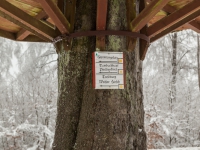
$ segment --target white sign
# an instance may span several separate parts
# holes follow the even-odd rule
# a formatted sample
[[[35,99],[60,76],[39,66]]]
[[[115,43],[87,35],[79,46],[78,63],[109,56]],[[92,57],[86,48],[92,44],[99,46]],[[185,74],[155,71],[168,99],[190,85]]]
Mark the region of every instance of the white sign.
[[[93,87],[96,89],[124,89],[125,80],[124,79],[124,57],[123,52],[94,52],[93,55]]]

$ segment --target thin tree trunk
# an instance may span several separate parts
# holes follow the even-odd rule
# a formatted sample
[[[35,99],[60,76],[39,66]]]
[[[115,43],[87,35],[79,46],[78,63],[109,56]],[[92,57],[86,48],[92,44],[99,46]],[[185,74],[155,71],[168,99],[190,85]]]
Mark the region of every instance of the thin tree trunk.
[[[197,58],[198,72],[198,77],[199,91],[200,89],[200,38],[198,34],[197,35],[197,45],[198,43],[197,52]]]
[[[177,72],[177,33],[175,32],[172,36],[172,76],[171,85],[170,104],[170,108],[171,112],[172,112],[174,104],[175,101],[176,103],[176,80],[177,76],[176,78]]]
[[[58,112],[56,125],[56,129],[53,146],[53,150],[72,150],[70,149],[84,150],[146,150],[146,134],[144,130],[144,111],[143,104],[142,81],[142,64],[139,58],[139,48],[138,46],[134,52],[127,52],[126,37],[113,36],[109,36],[106,41],[107,41],[106,51],[123,51],[126,59],[126,86],[124,90],[96,90],[92,88],[92,54],[95,50],[95,37],[89,37],[77,38],[73,40],[73,46],[71,51],[65,51],[64,48],[65,40],[57,44],[58,58],[58,86],[59,91],[58,98]],[[96,26],[96,1],[92,0],[77,0],[76,24],[75,25],[76,32],[83,30],[95,30]],[[119,0],[109,0],[107,27],[108,30],[126,30],[126,6],[125,1]]]

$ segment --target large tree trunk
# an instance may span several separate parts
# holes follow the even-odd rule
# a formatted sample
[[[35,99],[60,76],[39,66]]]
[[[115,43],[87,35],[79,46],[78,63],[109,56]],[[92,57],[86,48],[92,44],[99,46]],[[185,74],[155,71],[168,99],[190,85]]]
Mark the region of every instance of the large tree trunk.
[[[59,85],[58,106],[58,113],[56,123],[56,129],[53,147],[54,150],[69,150],[73,149],[82,150],[146,150],[146,134],[144,130],[144,113],[142,87],[142,63],[139,59],[139,48],[138,46],[134,52],[127,52],[126,37],[113,36],[109,36],[106,41],[106,51],[123,51],[126,59],[126,86],[124,90],[96,90],[92,88],[92,54],[95,50],[95,37],[86,37],[74,39],[73,42],[72,50],[67,52],[64,45],[67,42],[63,41],[57,44],[58,58],[58,81]],[[77,0],[77,7],[75,28],[75,32],[78,32],[82,30],[95,30],[96,26],[96,0]],[[127,30],[126,19],[126,2],[121,0],[109,0],[108,9],[107,30]],[[136,7],[135,10],[139,10]]]

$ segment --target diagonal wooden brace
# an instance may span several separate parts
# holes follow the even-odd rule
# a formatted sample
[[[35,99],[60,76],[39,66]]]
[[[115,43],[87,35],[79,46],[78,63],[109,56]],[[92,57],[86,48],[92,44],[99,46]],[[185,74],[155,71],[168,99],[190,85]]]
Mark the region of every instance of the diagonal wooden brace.
[[[68,1],[64,0],[58,0],[58,7],[65,17],[67,21],[68,21],[70,25],[68,29],[69,34],[70,33],[73,33],[74,31],[75,15],[76,4],[76,0],[72,0]],[[60,36],[62,40],[61,41],[64,40],[66,40],[64,41],[68,44],[63,45],[65,50],[67,50],[65,51],[71,50],[72,44],[72,40],[73,42],[72,38],[64,38],[62,39],[62,36]]]
[[[132,27],[131,23],[133,19],[134,20],[136,16],[136,7],[135,0],[126,0],[127,15],[126,13],[127,17],[127,27],[129,31],[132,31]],[[128,51],[132,51],[134,50],[136,45],[137,39],[129,37],[127,37],[127,43]]]
[[[96,30],[105,30],[106,28],[106,24],[107,12],[107,8],[108,0],[97,0],[97,11]],[[101,51],[105,50],[105,36],[97,36],[96,39],[96,50],[101,50]]]

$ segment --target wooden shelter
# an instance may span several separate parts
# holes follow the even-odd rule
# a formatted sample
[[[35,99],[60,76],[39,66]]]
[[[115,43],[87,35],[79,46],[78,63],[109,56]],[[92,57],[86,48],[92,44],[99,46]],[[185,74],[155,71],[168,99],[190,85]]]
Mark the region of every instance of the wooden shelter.
[[[149,42],[153,42],[165,35],[171,32],[187,29],[191,29],[197,32],[200,32],[200,0],[140,0],[141,2],[139,7],[140,13],[136,15],[132,9],[135,4],[133,0],[126,0],[127,6],[127,19],[129,32],[110,32],[106,30],[106,21],[108,0],[97,0],[97,12],[96,31],[93,32],[89,31],[82,33],[74,33],[73,29],[75,20],[76,0],[1,0],[0,5],[0,36],[13,40],[19,41],[36,42],[52,42],[54,41],[63,35],[69,36],[74,34],[75,35],[70,37],[83,36],[88,36],[97,35],[97,48],[103,49],[105,43],[105,39],[104,35],[120,35],[131,36],[130,32],[136,33],[132,36],[141,38],[141,48],[140,57],[142,61],[145,57]],[[134,50],[134,40],[129,40],[129,50]]]

